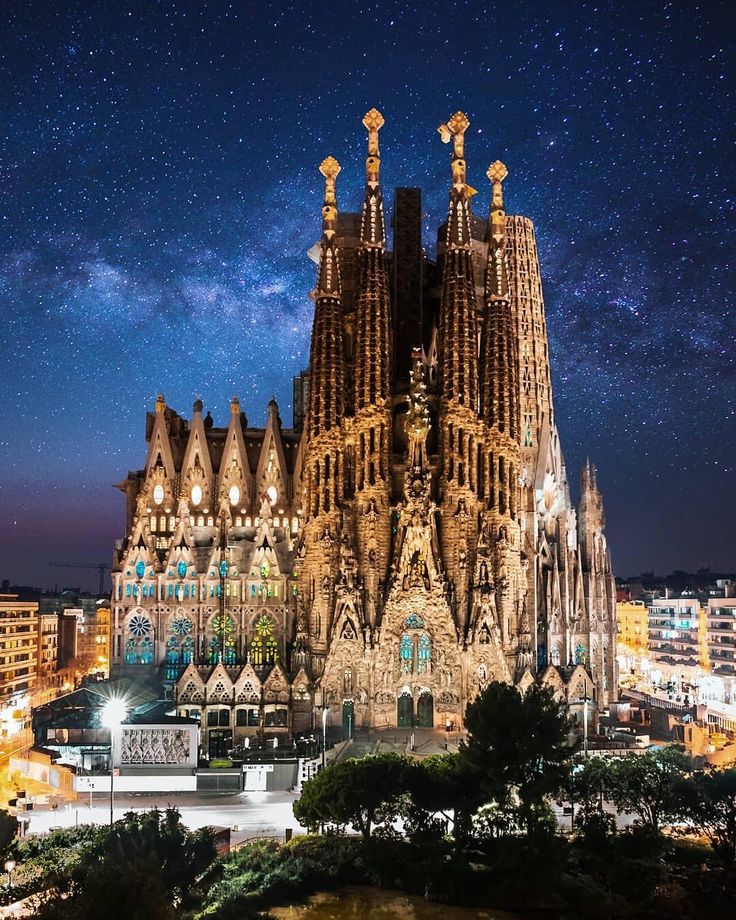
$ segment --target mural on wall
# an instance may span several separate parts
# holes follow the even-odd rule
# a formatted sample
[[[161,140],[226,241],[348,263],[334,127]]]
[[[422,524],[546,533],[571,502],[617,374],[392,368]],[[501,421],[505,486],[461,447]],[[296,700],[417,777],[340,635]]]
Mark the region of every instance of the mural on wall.
[[[190,733],[185,729],[175,728],[122,728],[120,764],[149,764],[188,765],[192,762],[190,743]]]

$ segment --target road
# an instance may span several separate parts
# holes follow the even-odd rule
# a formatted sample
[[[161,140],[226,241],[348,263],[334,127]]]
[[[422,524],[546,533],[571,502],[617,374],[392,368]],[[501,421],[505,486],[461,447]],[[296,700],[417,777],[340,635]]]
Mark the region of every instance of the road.
[[[287,792],[249,792],[244,793],[161,793],[139,794],[123,793],[115,795],[114,817],[116,821],[129,811],[144,812],[156,807],[163,809],[170,805],[178,808],[187,827],[194,829],[212,825],[232,828],[232,844],[254,836],[277,836],[282,838],[288,827],[295,834],[306,833],[293,816],[292,805],[298,794]],[[91,806],[88,795],[55,811],[48,807],[35,808],[30,814],[31,820],[29,829],[31,833],[44,833],[56,827],[69,827],[78,824],[108,824],[110,819],[109,795],[94,794]]]

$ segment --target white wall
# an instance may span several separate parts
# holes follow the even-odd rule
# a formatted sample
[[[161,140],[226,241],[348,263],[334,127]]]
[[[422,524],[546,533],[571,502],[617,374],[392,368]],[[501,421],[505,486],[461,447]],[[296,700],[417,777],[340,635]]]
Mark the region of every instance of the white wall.
[[[185,792],[196,791],[197,783],[196,774],[187,775],[164,775],[142,774],[123,776],[115,776],[114,787],[114,792]],[[74,782],[74,788],[77,793],[100,792],[110,792],[110,776],[97,775],[95,776],[76,776]]]

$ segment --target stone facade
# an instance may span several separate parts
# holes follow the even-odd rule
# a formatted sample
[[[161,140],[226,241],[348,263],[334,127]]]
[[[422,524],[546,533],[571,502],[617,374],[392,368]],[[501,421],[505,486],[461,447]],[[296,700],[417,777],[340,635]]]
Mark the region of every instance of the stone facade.
[[[120,483],[128,498],[128,534],[117,550],[113,586],[113,664],[117,671],[163,677],[173,686],[180,714],[200,713],[211,754],[239,747],[253,734],[285,734],[312,729],[327,706],[329,723],[352,726],[461,726],[466,705],[489,681],[545,681],[570,702],[590,694],[603,704],[615,693],[615,591],[594,467],[585,465],[580,505],[574,509],[554,419],[544,307],[533,225],[527,218],[504,214],[505,165],[497,161],[488,169],[493,195],[487,222],[472,214],[464,148],[468,119],[458,112],[439,131],[453,149],[448,220],[440,229],[436,263],[421,251],[421,203],[417,189],[396,192],[394,252],[387,251],[378,137],[384,119],[373,109],[363,120],[369,136],[362,214],[338,214],[336,180],[341,166],[330,156],[320,166],[325,182],[322,239],[313,250],[318,267],[309,373],[295,380],[297,428],[283,430],[275,402],[270,403],[266,429],[251,428],[234,398],[228,428],[216,428],[198,400],[188,422],[159,400],[147,423],[147,466]]]

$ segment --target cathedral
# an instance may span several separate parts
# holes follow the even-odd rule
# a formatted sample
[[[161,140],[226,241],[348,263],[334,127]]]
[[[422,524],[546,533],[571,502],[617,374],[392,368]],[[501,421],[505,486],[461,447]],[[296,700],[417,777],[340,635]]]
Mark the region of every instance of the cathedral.
[[[534,228],[529,218],[505,214],[505,164],[495,160],[487,170],[491,201],[488,219],[474,215],[465,155],[467,117],[459,111],[438,129],[451,154],[447,221],[439,228],[435,261],[423,251],[421,190],[401,187],[395,191],[389,250],[380,174],[379,132],[385,121],[374,108],[362,120],[367,132],[364,197],[360,213],[339,213],[336,185],[341,166],[330,156],[319,165],[324,182],[321,241],[309,251],[317,266],[309,368],[294,379],[294,427],[283,428],[276,401],[269,402],[265,428],[251,428],[237,397],[231,398],[228,424],[219,428],[198,399],[186,419],[159,397],[146,422],[146,465],[119,484],[127,499],[127,536],[116,546],[113,575],[113,672],[164,685],[180,713],[201,719],[203,748],[213,757],[244,748],[253,737],[286,737],[312,730],[322,719],[343,729],[397,727],[462,728],[465,706],[491,681],[547,684],[570,705],[607,705],[617,692],[615,590],[595,469],[588,461],[582,472],[580,503],[574,508],[555,422],[545,315]]]

